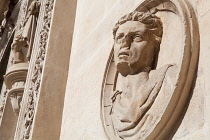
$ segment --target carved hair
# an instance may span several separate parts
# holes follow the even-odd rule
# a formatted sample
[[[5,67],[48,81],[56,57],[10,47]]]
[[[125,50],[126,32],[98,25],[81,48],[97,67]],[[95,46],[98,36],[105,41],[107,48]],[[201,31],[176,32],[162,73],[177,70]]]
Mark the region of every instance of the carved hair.
[[[17,34],[14,38],[15,41],[23,41],[24,39],[21,34]]]
[[[113,33],[114,37],[115,40],[116,33],[119,28],[119,26],[123,24],[128,21],[138,21],[146,25],[146,26],[149,30],[151,35],[153,36],[155,40],[154,44],[155,46],[156,56],[155,61],[157,61],[158,57],[159,49],[162,38],[163,30],[163,25],[161,19],[154,14],[149,13],[145,13],[136,11],[134,11],[122,17],[115,25],[113,29]],[[153,62],[156,63],[158,63],[157,62]],[[156,65],[155,63],[154,65]]]
[[[158,42],[159,40],[161,41],[163,31],[162,27],[163,29],[162,23],[159,17],[158,18],[155,14],[139,12],[135,11],[133,12],[132,12],[126,15],[121,18],[120,19],[115,25],[113,29],[113,34],[115,39],[115,37],[116,33],[120,25],[121,25],[128,21],[138,21],[146,25],[153,35],[158,38]]]

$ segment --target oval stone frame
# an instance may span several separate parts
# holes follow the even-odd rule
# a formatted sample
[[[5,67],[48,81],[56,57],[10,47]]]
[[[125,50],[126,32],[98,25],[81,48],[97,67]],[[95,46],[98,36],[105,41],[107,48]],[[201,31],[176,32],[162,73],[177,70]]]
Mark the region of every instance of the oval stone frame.
[[[176,86],[171,98],[160,120],[153,129],[149,131],[147,135],[144,139],[150,140],[159,139],[165,139],[169,137],[171,130],[172,132],[173,127],[179,119],[179,117],[184,110],[186,105],[189,101],[191,95],[191,91],[194,79],[197,71],[199,54],[199,47],[200,43],[199,32],[199,28],[197,18],[192,6],[187,0],[147,0],[142,3],[135,9],[136,11],[145,12],[156,10],[158,6],[165,3],[166,4],[175,5],[164,9],[159,9],[159,11],[169,11],[174,13],[178,16],[181,21],[182,25],[182,30],[183,32],[181,37],[184,38],[183,45],[183,50],[182,59],[178,73],[178,79],[176,82]],[[106,68],[102,85],[101,98],[101,117],[104,129],[109,139],[114,139],[113,134],[114,136],[114,131],[111,126],[109,115],[109,111],[111,107],[110,99],[109,98],[113,95],[109,95],[116,89],[116,82],[118,73],[114,67],[113,54],[113,50],[112,50],[109,57]]]

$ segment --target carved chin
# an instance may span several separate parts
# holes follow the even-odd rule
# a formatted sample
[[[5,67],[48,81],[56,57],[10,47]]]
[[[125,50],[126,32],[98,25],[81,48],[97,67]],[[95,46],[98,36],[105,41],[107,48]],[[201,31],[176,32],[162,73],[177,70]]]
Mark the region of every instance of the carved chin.
[[[130,63],[123,61],[125,62],[118,62],[117,65],[117,70],[124,76],[126,76],[131,73],[132,69],[131,71]]]

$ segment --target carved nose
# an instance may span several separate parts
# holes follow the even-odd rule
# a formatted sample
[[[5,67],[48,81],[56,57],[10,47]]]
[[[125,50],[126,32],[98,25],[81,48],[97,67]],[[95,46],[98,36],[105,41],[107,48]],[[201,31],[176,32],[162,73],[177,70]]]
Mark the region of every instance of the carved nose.
[[[120,48],[130,48],[131,42],[131,38],[129,36],[125,36],[122,41]]]

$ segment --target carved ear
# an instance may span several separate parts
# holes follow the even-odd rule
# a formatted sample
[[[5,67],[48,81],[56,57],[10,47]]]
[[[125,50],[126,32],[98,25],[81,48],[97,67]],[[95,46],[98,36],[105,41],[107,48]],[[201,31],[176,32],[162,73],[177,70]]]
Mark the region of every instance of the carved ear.
[[[156,41],[160,44],[162,40],[162,36],[160,37],[155,34],[153,34],[154,37]]]
[[[159,37],[162,37],[163,31],[162,22],[159,20],[158,22],[157,19],[153,19],[157,21],[153,22],[155,23],[149,26],[152,26],[150,29],[151,32],[155,35]]]
[[[153,34],[155,41],[154,43],[155,47],[155,53],[153,62],[152,69],[156,69],[158,61],[158,57],[159,59],[158,55],[159,57],[160,46],[162,39],[162,37],[157,36],[154,34]]]
[[[163,33],[162,28],[152,28],[154,29],[150,29],[151,33],[159,37],[163,37],[162,36]]]

